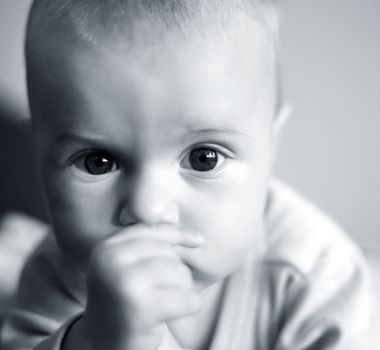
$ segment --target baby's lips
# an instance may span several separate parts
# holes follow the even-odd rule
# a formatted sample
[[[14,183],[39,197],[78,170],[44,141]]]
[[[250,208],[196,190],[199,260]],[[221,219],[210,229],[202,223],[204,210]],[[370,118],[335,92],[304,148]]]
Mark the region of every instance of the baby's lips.
[[[185,230],[181,232],[181,240],[179,244],[178,245],[189,248],[196,248],[202,246],[205,242],[205,240],[203,236],[199,233],[195,231],[187,230]]]

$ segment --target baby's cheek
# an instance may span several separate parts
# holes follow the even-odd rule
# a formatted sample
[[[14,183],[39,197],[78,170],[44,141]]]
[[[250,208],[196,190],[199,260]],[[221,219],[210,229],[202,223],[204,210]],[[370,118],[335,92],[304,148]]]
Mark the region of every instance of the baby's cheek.
[[[50,202],[54,232],[61,247],[74,263],[82,267],[86,265],[92,249],[97,243],[105,239],[115,231],[117,223],[115,219],[118,203],[114,189],[114,185],[111,181],[107,181],[96,183],[83,183],[67,181],[61,189]]]
[[[207,202],[203,202],[204,213],[195,218],[196,229],[204,235],[206,241],[205,245],[200,251],[201,256],[196,257],[203,269],[204,268],[208,275],[213,276],[217,279],[222,278],[237,269],[243,262],[248,252],[256,246],[260,240],[261,236],[261,222],[259,214],[255,215],[253,213],[255,209],[253,205],[248,206],[232,201],[225,201],[218,204],[214,203],[208,207]]]
[[[263,233],[263,215],[266,199],[266,187],[264,181],[253,182],[252,178],[236,185],[226,198],[227,199],[220,214],[220,230],[223,234],[219,237],[222,237],[220,244],[224,246],[225,253],[230,255],[232,259],[238,259],[261,242]]]

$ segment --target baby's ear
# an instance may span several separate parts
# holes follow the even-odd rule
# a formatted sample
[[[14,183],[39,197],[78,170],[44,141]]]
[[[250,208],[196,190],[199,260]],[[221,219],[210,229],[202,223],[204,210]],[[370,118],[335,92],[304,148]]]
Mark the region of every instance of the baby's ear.
[[[279,146],[280,145],[285,125],[289,119],[293,111],[292,105],[288,104],[284,104],[281,108],[277,113],[274,120],[273,129],[273,158],[272,162],[274,163],[277,157]]]

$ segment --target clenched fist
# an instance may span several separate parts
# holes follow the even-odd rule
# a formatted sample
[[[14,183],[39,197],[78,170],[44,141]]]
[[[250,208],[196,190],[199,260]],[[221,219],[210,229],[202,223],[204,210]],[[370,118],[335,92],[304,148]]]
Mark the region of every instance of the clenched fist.
[[[153,350],[159,347],[163,339],[163,324],[173,319],[190,315],[199,311],[201,301],[199,295],[195,292],[191,272],[176,252],[175,247],[194,249],[202,245],[203,241],[199,234],[188,231],[182,231],[170,225],[161,225],[154,227],[142,225],[134,225],[127,228],[96,246],[93,251],[89,262],[87,275],[88,301],[83,317],[75,324],[66,341],[66,348],[97,349],[130,350]]]

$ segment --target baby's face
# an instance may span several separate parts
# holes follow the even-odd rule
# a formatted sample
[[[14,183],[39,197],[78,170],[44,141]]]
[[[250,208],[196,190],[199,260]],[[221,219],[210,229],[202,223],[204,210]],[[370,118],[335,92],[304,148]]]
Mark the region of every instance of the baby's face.
[[[271,161],[273,112],[274,108],[274,79],[264,48],[263,38],[254,38],[250,41],[237,35],[234,40],[222,42],[210,34],[210,38],[165,42],[156,47],[135,48],[127,52],[111,47],[86,49],[75,47],[55,55],[38,82],[32,83],[32,108],[35,120],[36,137],[44,184],[51,213],[53,229],[64,252],[80,269],[84,270],[92,247],[129,225],[136,224],[157,225],[165,223],[197,231],[205,238],[205,245],[189,251],[186,261],[193,270],[195,279],[205,286],[224,277],[236,269],[244,260],[248,252],[258,246],[262,237],[262,225]]]

